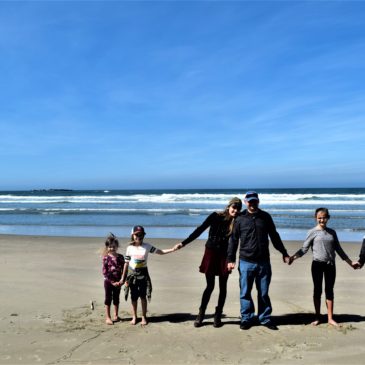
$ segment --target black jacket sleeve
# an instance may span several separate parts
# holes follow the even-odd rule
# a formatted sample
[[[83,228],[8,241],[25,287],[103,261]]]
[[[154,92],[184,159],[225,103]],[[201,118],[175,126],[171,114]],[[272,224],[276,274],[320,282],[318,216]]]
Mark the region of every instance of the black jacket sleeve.
[[[236,260],[236,254],[239,242],[240,237],[240,233],[239,222],[236,220],[234,224],[232,233],[229,240],[227,254],[227,261],[230,263],[234,263]]]
[[[280,236],[276,229],[276,227],[271,216],[268,213],[267,217],[268,229],[268,233],[271,241],[276,250],[277,250],[282,253],[283,257],[289,256],[288,255],[286,248],[285,248]]]
[[[214,220],[216,214],[218,213],[214,212],[207,217],[203,223],[199,226],[183,241],[182,242],[183,246],[187,245],[188,244],[200,236],[207,228],[211,226],[211,225]]]
[[[361,248],[359,261],[362,266],[365,262],[365,236],[362,243],[362,247]]]

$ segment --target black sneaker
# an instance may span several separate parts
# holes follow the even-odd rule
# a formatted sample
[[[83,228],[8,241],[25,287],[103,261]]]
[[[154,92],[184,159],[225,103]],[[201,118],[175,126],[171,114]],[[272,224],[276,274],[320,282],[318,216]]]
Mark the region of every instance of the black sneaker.
[[[240,325],[240,330],[247,330],[251,328],[253,326],[248,322],[241,322]]]
[[[278,328],[275,324],[271,322],[269,322],[262,324],[262,325],[271,330],[278,330]]]

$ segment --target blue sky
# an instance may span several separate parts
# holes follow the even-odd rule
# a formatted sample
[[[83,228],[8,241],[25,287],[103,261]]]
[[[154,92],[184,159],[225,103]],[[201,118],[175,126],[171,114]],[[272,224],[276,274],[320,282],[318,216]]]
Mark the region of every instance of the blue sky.
[[[96,1],[0,2],[0,66],[1,78],[0,99],[0,189],[67,188],[170,188],[291,187],[365,187],[365,3],[348,1],[280,1],[190,2],[178,1],[148,2]]]

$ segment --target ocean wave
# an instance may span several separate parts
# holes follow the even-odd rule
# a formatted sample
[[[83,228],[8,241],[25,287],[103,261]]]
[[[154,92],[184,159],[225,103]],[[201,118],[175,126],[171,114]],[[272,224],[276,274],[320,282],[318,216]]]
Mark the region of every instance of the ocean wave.
[[[129,195],[113,194],[109,192],[107,195],[67,195],[52,196],[30,195],[0,195],[0,204],[68,204],[123,204],[144,203],[167,204],[200,204],[204,205],[209,204],[224,205],[234,196],[238,196],[243,198],[242,193],[224,194],[204,194],[200,193],[182,194],[172,194],[168,193],[158,194],[137,194]],[[359,204],[365,204],[365,194],[293,194],[289,193],[271,194],[261,193],[260,200],[262,205],[270,205],[301,204],[305,205],[314,204],[339,204],[343,205],[348,204],[354,205]]]
[[[57,203],[78,203],[107,204],[130,203],[157,203],[161,204],[166,203],[193,203],[224,204],[232,198],[232,195],[214,194],[172,194],[150,195],[139,194],[135,195],[119,195],[97,196],[88,195],[82,196],[18,196],[14,195],[4,196],[0,196],[0,203],[11,203],[26,204],[30,203],[34,204]]]
[[[81,235],[87,235],[96,232],[110,231],[117,231],[116,227],[129,227],[125,229],[130,233],[130,227],[136,224],[140,224],[157,229],[161,237],[166,226],[173,231],[175,227],[196,227],[213,211],[221,211],[233,196],[243,197],[244,192],[239,189],[234,190],[178,191],[118,191],[114,190],[59,192],[0,192],[0,232],[26,232],[54,234],[68,232],[77,232],[80,228]],[[365,189],[318,189],[282,190],[260,192],[261,208],[271,214],[278,229],[301,229],[305,232],[315,224],[314,209],[320,206],[328,206],[332,215],[331,223],[335,229],[345,229],[365,231]],[[27,230],[33,224],[37,227]],[[6,228],[7,224],[13,228]]]
[[[47,208],[43,209],[39,208],[0,208],[0,213],[17,214],[21,213],[32,214],[81,214],[85,213],[96,214],[100,213],[101,214],[136,214],[141,215],[146,214],[161,214],[165,215],[172,214],[199,214],[207,214],[211,212],[211,209],[167,209],[160,208],[158,209],[154,208],[148,209],[140,208],[142,209],[132,208],[65,208]]]

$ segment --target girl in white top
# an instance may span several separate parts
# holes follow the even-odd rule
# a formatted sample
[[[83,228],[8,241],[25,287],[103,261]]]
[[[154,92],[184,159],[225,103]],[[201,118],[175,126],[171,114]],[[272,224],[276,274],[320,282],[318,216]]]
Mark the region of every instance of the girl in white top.
[[[125,279],[125,298],[127,299],[129,292],[131,293],[132,311],[132,319],[130,323],[134,326],[137,322],[137,302],[139,297],[141,299],[142,315],[141,325],[147,325],[147,319],[146,315],[147,311],[147,297],[150,301],[152,289],[152,284],[147,267],[148,253],[155,253],[161,255],[170,253],[177,250],[174,248],[161,250],[148,243],[143,242],[145,231],[142,226],[135,226],[132,231],[131,240],[133,241],[128,245],[125,257],[125,263],[123,271],[122,280],[123,282]]]

